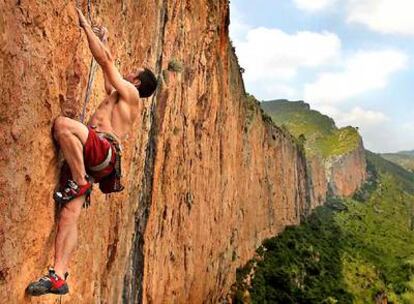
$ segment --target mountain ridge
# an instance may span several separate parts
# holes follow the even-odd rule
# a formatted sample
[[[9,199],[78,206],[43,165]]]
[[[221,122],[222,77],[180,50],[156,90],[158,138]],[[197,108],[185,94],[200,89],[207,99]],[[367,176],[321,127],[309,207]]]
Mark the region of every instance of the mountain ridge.
[[[412,151],[404,151],[393,153],[381,153],[381,156],[386,159],[399,165],[410,171],[414,171],[414,150]]]

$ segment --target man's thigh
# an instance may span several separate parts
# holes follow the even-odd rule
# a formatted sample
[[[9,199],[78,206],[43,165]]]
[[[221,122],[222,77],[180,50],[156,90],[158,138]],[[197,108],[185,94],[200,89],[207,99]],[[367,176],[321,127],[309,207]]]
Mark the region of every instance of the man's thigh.
[[[76,120],[66,117],[61,116],[56,119],[55,124],[55,128],[62,130],[68,131],[78,137],[82,144],[85,145],[86,142],[88,138],[89,131],[87,127],[82,123]]]

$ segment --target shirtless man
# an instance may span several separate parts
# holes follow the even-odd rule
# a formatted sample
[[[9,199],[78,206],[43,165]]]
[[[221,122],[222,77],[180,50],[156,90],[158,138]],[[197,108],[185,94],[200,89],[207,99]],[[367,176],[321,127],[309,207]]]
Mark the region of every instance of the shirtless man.
[[[55,251],[54,268],[50,269],[48,274],[37,281],[30,284],[27,289],[28,293],[35,296],[51,293],[58,294],[66,294],[69,290],[66,280],[68,264],[70,256],[77,243],[77,222],[83,204],[90,194],[93,182],[99,182],[101,190],[107,193],[121,191],[123,187],[113,181],[120,177],[115,171],[119,157],[119,141],[129,132],[134,121],[138,115],[140,99],[151,96],[156,88],[157,82],[153,73],[147,69],[139,69],[123,78],[115,66],[107,44],[107,31],[103,28],[92,28],[78,8],[79,22],[87,37],[89,47],[95,59],[104,71],[105,89],[108,95],[99,106],[87,126],[75,120],[65,117],[58,117],[54,124],[54,137],[62,151],[66,162],[70,170],[71,177],[65,179],[61,187],[54,195],[55,200],[62,204],[55,243]]]

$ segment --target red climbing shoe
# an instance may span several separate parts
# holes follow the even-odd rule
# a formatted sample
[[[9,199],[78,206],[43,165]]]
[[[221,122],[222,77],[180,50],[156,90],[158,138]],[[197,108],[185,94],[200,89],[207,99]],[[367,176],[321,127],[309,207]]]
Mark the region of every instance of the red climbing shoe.
[[[69,293],[69,288],[66,282],[66,279],[69,273],[65,273],[65,278],[63,279],[58,276],[55,272],[53,268],[50,268],[47,275],[41,278],[36,282],[32,282],[27,288],[27,293],[32,296],[40,296],[46,294],[52,294],[63,295]]]
[[[87,199],[88,198],[92,190],[92,183],[89,177],[87,176],[86,175],[87,183],[84,185],[79,185],[74,181],[72,180],[68,180],[63,188],[55,192],[53,196],[55,201],[59,203],[66,203],[77,197],[81,196],[86,194]]]

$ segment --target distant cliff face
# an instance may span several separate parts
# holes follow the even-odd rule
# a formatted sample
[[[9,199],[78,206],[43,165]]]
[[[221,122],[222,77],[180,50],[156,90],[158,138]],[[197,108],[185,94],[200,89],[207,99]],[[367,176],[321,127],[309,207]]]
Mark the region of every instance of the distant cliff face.
[[[328,186],[325,167],[324,166],[324,159],[319,156],[315,155],[307,157],[308,181],[308,186],[310,193],[310,203],[311,209],[321,205],[326,201],[326,197],[328,192]]]
[[[333,194],[343,196],[351,196],[360,186],[363,181],[367,178],[365,153],[361,140],[361,142],[358,148],[346,154],[330,158],[325,164],[327,174],[329,189]]]
[[[308,182],[311,195],[311,206],[315,207],[325,202],[326,196],[328,194],[340,196],[350,196],[359,188],[361,184],[366,178],[366,165],[365,152],[362,140],[356,129],[351,127],[337,128],[334,121],[329,117],[311,109],[309,105],[301,101],[274,100],[272,101],[262,102],[261,105],[277,124],[285,127],[300,140],[304,143],[307,159],[308,175],[311,177]]]
[[[348,197],[353,195],[367,178],[365,151],[363,145],[362,140],[360,140],[358,145],[353,149],[343,154],[331,156],[325,159],[315,155],[307,157],[308,167],[308,171],[311,176],[311,184],[310,188],[311,194],[311,203],[312,209],[324,203],[328,194],[339,196]]]
[[[277,234],[287,225],[297,224],[312,208],[323,201],[325,173],[318,159],[308,163],[296,141],[290,134],[268,123],[256,104],[246,97],[238,65],[228,38],[229,9],[227,1],[129,1],[115,4],[109,0],[92,3],[92,16],[107,26],[111,34],[110,45],[123,73],[143,63],[160,75],[161,85],[156,97],[143,102],[136,126],[125,143],[123,166],[126,189],[123,193],[105,196],[94,190],[91,207],[82,213],[79,224],[80,239],[70,267],[70,294],[64,298],[67,303],[184,303],[217,302],[224,296],[235,279],[235,270],[250,258],[263,239]],[[0,53],[1,73],[0,139],[0,298],[7,303],[54,303],[56,297],[48,296],[38,300],[25,298],[24,290],[28,283],[41,275],[52,262],[56,211],[51,195],[58,177],[59,158],[52,141],[50,129],[54,118],[61,114],[78,117],[83,105],[90,56],[85,39],[79,30],[73,4],[64,1],[36,2],[19,1],[5,3],[0,9]],[[102,77],[99,71],[91,102],[87,107],[88,117],[104,95]],[[344,161],[342,171],[332,171],[333,176],[346,175],[349,162]],[[338,185],[338,195],[343,187]]]

